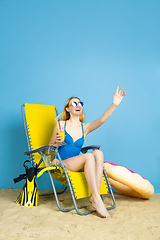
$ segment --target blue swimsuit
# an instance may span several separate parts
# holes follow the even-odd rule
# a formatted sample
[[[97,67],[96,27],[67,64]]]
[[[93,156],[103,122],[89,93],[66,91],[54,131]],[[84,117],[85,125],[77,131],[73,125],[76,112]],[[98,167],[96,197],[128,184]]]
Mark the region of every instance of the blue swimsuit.
[[[66,128],[66,120],[65,122],[64,129],[66,137],[65,135],[65,145],[60,146],[58,150],[59,153],[62,160],[63,160],[79,155],[83,144],[84,142],[84,136],[83,123],[81,123],[82,129],[82,137],[77,140],[74,142],[72,137],[67,133]]]

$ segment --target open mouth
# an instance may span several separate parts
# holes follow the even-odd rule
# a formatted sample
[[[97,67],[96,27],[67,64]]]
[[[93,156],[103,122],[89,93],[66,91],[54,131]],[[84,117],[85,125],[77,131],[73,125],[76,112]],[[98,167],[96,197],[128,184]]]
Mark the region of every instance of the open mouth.
[[[81,111],[79,110],[81,109],[76,109],[77,112]]]

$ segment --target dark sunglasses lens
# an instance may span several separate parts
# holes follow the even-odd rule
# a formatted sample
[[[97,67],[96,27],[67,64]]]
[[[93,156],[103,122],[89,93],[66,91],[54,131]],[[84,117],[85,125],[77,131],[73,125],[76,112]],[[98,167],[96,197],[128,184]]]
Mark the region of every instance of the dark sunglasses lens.
[[[75,107],[77,106],[77,103],[76,102],[72,102],[72,106]]]
[[[83,107],[84,103],[83,102],[79,102],[79,106],[82,107]]]

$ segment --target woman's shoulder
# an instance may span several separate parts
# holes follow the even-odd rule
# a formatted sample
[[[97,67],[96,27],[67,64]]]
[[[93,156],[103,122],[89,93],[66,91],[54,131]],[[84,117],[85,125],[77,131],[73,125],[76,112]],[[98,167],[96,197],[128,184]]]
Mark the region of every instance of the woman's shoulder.
[[[88,134],[88,130],[87,132],[89,123],[83,123],[83,128],[86,135]]]
[[[83,123],[83,127],[86,128],[88,127],[89,123]]]

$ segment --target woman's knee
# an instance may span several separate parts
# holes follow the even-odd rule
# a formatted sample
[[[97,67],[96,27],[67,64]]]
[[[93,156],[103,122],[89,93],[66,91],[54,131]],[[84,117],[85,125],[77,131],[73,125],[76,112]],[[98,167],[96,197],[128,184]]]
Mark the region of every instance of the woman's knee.
[[[93,154],[91,153],[87,153],[85,154],[86,162],[95,162],[95,158]]]
[[[92,153],[96,160],[96,161],[100,161],[103,162],[104,160],[104,156],[102,151],[100,150],[94,150]]]

